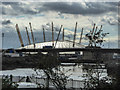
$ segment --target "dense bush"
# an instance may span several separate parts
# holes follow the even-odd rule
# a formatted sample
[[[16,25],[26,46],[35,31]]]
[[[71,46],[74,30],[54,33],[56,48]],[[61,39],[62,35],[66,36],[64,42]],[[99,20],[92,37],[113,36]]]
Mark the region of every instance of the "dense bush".
[[[8,76],[3,76],[2,81],[2,89],[11,88],[17,88],[18,86],[18,84],[14,82],[12,82],[11,78]]]

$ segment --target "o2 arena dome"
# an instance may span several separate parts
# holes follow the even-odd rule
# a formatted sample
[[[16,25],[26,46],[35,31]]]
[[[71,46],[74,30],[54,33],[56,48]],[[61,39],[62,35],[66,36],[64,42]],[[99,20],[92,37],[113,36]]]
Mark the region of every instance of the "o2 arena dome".
[[[86,48],[85,47],[84,45],[81,45],[77,43],[76,42],[74,47],[73,47],[73,43],[74,42],[70,41],[64,40],[66,41],[57,41],[57,44],[55,41],[54,44],[55,48]],[[35,43],[35,48],[38,49],[38,48],[41,49],[45,47],[50,47],[51,46],[52,47],[53,42],[52,41],[50,42],[45,42],[39,43]],[[34,48],[34,44],[32,44],[30,45],[24,46],[23,48],[29,49],[33,49]]]
[[[52,37],[52,41],[48,42],[46,42],[45,37],[45,31],[43,27],[43,38],[44,42],[40,43],[35,43],[34,37],[32,29],[31,23],[29,23],[31,32],[32,40],[33,43],[31,44],[30,38],[29,35],[27,28],[28,27],[24,27],[26,28],[27,38],[28,36],[29,45],[25,45],[24,47],[24,45],[19,29],[18,24],[16,24],[16,28],[18,35],[21,45],[20,49],[21,48],[32,49],[36,49],[40,48],[38,49],[47,48],[85,48],[85,46],[80,44],[82,43],[81,42],[83,30],[82,28],[80,39],[80,43],[75,43],[76,35],[77,25],[77,21],[76,23],[74,35],[73,41],[64,40],[64,29],[63,27],[62,37],[62,41],[59,40],[60,33],[62,29],[62,24],[60,29],[56,40],[54,40],[54,34],[53,21],[52,23],[52,27],[51,25],[52,30],[52,34],[51,32]]]

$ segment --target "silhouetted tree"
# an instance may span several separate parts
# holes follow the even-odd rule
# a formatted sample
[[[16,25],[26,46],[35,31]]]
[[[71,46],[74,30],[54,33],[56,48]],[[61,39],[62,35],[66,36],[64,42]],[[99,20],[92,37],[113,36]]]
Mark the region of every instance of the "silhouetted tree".
[[[40,69],[42,69],[46,75],[47,76],[46,83],[46,88],[49,88],[49,81],[51,81],[56,88],[58,90],[62,90],[66,89],[67,79],[67,78],[63,72],[62,74],[62,72],[59,68],[60,62],[57,57],[56,55],[52,55],[55,53],[50,53],[52,54],[42,55],[38,55],[38,62],[37,60],[35,70]]]

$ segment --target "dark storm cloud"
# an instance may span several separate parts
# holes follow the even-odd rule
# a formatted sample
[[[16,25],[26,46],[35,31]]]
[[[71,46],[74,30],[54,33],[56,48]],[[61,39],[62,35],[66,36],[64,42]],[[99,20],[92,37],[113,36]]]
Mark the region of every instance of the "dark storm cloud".
[[[78,14],[84,14],[82,15],[91,14],[103,14],[101,13],[112,11],[114,12],[118,9],[114,6],[112,6],[118,3],[106,3],[96,2],[98,3],[94,2],[88,2],[84,3],[86,4],[86,6],[85,8],[82,4],[78,3],[75,3],[75,2],[71,4],[70,4],[63,2],[55,2],[51,3],[46,3],[43,5],[45,9],[54,11],[58,11],[62,13]]]
[[[113,6],[118,6],[119,2],[106,2],[106,4],[109,4]]]
[[[15,5],[20,3],[18,2],[2,2],[2,4],[7,5]]]
[[[3,26],[4,25],[7,25],[13,23],[9,20],[6,20],[2,21]]]
[[[85,2],[85,5],[83,5],[80,3],[72,2],[74,3],[64,2],[48,2],[42,3],[44,2],[40,3],[42,2],[34,3],[32,2],[28,4],[17,2],[2,2],[3,6],[2,10],[3,8],[2,14],[4,15],[9,14],[7,15],[12,15],[27,14],[36,14],[42,12],[53,11],[62,12],[60,13],[76,14],[80,14],[87,15],[91,14],[95,15],[97,14],[101,14],[105,12],[110,12],[108,11],[116,12],[117,10],[117,2],[113,2],[115,3],[111,2],[107,3],[99,2]],[[4,7],[8,5],[10,5],[12,9],[6,8],[7,7]]]

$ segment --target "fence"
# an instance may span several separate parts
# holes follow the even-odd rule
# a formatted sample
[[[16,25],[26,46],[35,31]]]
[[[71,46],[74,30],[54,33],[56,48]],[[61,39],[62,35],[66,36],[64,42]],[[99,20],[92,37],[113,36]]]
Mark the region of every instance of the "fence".
[[[41,86],[46,87],[46,80],[47,82],[46,78],[42,78],[31,76],[27,77],[29,76],[24,77],[26,76],[12,76],[12,78],[9,76],[7,77],[11,78],[12,82],[17,82],[15,83],[22,82],[28,82],[27,80],[29,77],[29,82],[33,83],[35,83]],[[84,88],[84,81],[77,80],[69,79],[71,80],[67,80],[67,83],[66,88],[78,88],[76,89]],[[49,82],[49,86],[54,86],[52,82],[50,80]],[[3,77],[5,76],[4,74]]]

